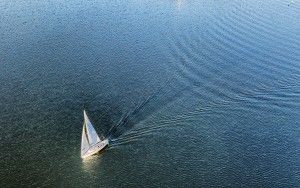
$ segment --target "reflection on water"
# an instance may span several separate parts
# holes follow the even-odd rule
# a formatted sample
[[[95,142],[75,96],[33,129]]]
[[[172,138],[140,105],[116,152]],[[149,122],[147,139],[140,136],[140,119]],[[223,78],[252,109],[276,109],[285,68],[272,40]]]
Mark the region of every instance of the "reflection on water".
[[[176,4],[178,10],[181,10],[184,6],[186,4],[186,0],[175,0]]]
[[[97,155],[94,155],[88,158],[84,159],[82,159],[82,170],[87,173],[94,174],[97,172],[98,168],[101,168],[101,164],[102,158],[100,154],[95,154]]]

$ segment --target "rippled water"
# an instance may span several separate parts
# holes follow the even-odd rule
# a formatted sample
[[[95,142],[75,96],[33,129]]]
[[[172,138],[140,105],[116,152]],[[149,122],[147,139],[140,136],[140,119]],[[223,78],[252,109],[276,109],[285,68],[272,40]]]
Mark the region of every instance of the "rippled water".
[[[61,187],[298,187],[300,183],[300,8],[300,0],[246,1],[147,0],[61,1],[15,1],[5,0],[0,3],[0,187],[42,186]],[[82,109],[86,109],[98,133],[109,136],[111,145],[104,153],[83,162],[80,157],[80,143],[83,118]]]

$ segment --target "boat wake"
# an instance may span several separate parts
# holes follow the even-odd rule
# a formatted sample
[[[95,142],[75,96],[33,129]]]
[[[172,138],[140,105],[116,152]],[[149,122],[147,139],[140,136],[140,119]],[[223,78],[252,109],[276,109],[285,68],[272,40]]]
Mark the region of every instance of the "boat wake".
[[[150,99],[154,97],[153,96],[149,96],[149,97],[145,99],[146,100],[140,102],[134,109],[130,111],[122,117],[121,118],[118,123],[110,128],[106,136],[106,137],[111,138],[115,135],[113,134],[117,132],[119,127],[129,123],[132,118],[148,103],[149,103]]]
[[[135,108],[131,110],[127,113],[121,117],[117,124],[116,124],[110,128],[106,135],[107,138],[109,138],[112,148],[113,147],[130,143],[142,138],[146,136],[153,135],[154,133],[166,128],[174,126],[174,121],[163,119],[165,120],[159,120],[159,122],[150,122],[150,124],[146,123],[144,127],[134,127],[138,124],[144,121],[150,117],[150,116],[169,104],[178,99],[183,95],[187,88],[182,88],[176,92],[174,92],[174,88],[170,89],[170,84],[168,80],[164,86],[160,88],[154,93],[138,103]]]

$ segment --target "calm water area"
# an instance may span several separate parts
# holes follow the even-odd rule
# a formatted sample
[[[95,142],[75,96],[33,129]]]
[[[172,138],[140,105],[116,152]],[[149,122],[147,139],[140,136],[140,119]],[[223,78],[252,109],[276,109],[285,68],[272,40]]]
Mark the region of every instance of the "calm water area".
[[[71,0],[18,0],[1,0],[0,5],[0,187],[185,187],[300,187],[300,0],[294,0],[218,0]],[[86,160],[79,158],[84,108],[86,110],[97,132],[110,140],[110,146],[103,152]]]

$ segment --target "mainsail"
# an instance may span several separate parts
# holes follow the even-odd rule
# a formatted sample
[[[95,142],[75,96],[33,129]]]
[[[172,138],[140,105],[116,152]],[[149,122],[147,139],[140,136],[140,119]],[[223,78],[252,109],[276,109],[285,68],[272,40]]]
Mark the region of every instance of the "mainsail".
[[[87,138],[86,129],[85,123],[84,122],[82,133],[81,148],[81,156],[88,151],[88,150],[90,146]]]
[[[97,134],[87,115],[86,114],[85,110],[84,112],[84,123],[82,133],[81,151],[81,155],[88,151],[91,146],[99,142],[100,140],[100,139]]]

